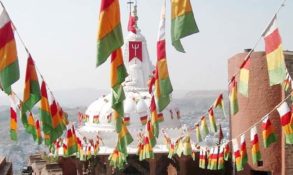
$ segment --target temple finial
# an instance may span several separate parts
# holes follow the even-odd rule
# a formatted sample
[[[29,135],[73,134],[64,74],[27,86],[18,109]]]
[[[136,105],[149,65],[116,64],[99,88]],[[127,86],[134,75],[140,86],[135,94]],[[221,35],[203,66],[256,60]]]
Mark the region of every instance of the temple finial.
[[[134,1],[130,0],[126,3],[129,4],[130,8],[129,18],[128,27],[128,31],[130,31],[134,33],[137,33],[135,32],[140,31],[137,25],[138,18],[137,13],[137,1],[133,2]],[[133,9],[132,8],[132,4],[134,4]]]
[[[126,3],[129,5],[129,13],[130,15],[132,11],[132,7],[131,9],[132,5],[133,4],[135,3],[131,0],[130,0]]]

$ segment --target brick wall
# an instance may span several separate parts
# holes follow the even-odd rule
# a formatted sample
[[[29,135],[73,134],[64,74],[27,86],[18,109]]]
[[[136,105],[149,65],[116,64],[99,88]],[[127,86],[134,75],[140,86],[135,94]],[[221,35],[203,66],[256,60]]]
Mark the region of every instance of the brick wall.
[[[285,169],[285,175],[293,175],[293,145],[285,145],[284,157]],[[285,52],[285,57],[286,65],[289,73],[293,78],[293,52]],[[289,101],[290,103],[290,100]]]

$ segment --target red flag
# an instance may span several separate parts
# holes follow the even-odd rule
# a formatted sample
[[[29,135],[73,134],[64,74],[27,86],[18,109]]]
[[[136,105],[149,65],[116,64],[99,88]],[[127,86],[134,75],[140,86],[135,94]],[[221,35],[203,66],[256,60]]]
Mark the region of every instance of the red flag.
[[[129,61],[130,61],[134,58],[136,58],[140,60],[141,62],[142,60],[142,42],[140,41],[130,41],[129,44]]]

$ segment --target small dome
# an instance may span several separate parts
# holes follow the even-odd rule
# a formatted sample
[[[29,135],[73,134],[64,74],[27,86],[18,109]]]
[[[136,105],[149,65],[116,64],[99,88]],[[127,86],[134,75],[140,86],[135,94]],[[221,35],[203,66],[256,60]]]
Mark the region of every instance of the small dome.
[[[131,97],[127,97],[124,102],[124,111],[127,115],[128,114],[132,113],[136,111],[136,105],[135,100]]]
[[[136,106],[136,110],[138,114],[143,115],[148,113],[148,107],[144,99],[142,97],[138,102]]]

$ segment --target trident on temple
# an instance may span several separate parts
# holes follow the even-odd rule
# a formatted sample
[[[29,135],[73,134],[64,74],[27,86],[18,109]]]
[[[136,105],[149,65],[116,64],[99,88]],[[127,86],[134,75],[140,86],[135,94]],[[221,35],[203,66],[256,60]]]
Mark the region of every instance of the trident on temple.
[[[133,50],[134,48],[135,53],[134,51],[135,54],[135,57],[137,57],[137,49],[139,49],[139,44],[132,44],[131,46]]]

